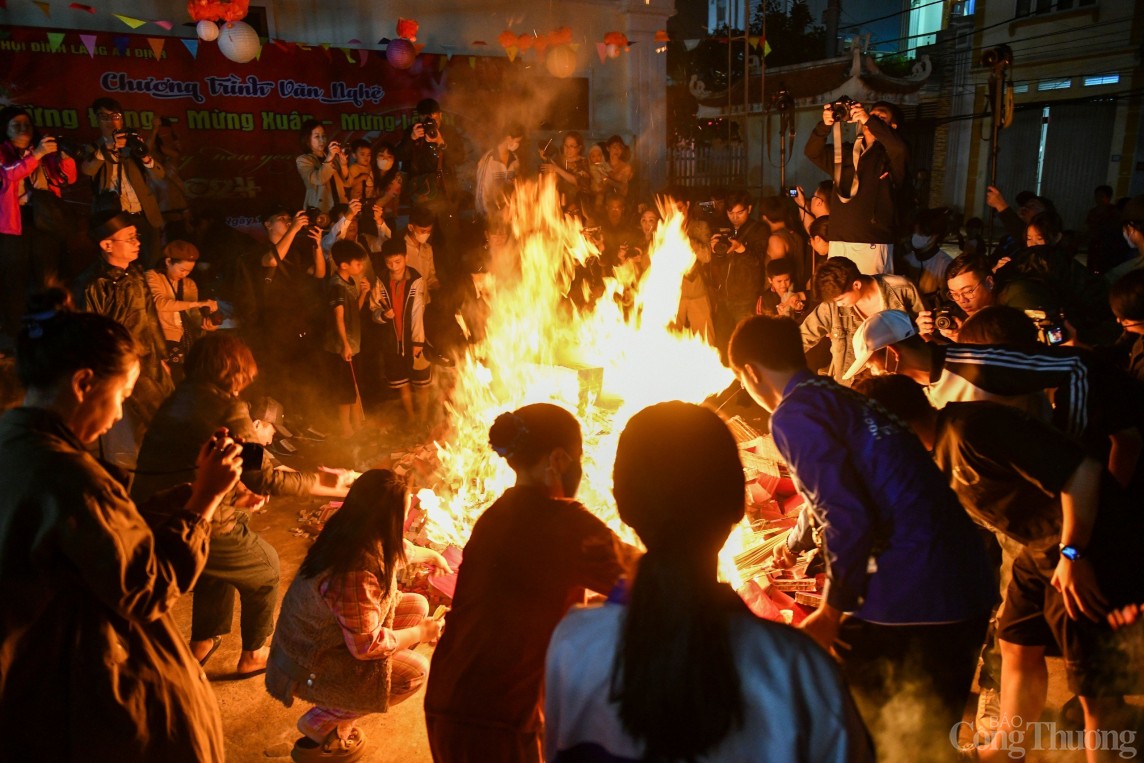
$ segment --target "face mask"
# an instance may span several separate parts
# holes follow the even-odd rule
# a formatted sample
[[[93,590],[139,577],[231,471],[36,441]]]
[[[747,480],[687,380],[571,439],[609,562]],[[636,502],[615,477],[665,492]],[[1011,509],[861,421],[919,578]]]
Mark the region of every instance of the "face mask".
[[[379,169],[383,172],[387,172],[392,168],[394,163],[392,159],[378,159],[378,165]]]
[[[1135,244],[1132,242],[1131,237],[1127,229],[1122,229],[1122,236],[1129,248],[1135,248]]]
[[[911,245],[915,251],[924,251],[933,243],[934,237],[917,234],[913,234],[911,237]]]
[[[415,239],[418,243],[423,244],[427,242],[430,236],[430,233],[420,233],[415,235]]]

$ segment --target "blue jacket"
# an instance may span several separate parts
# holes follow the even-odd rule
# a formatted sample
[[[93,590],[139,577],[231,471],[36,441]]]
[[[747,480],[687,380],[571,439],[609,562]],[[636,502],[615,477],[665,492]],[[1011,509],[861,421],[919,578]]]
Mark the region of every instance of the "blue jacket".
[[[770,420],[775,442],[824,534],[828,567],[827,604],[865,620],[885,624],[954,623],[989,613],[995,598],[995,584],[982,539],[945,478],[913,432],[870,399],[806,370],[792,378]]]

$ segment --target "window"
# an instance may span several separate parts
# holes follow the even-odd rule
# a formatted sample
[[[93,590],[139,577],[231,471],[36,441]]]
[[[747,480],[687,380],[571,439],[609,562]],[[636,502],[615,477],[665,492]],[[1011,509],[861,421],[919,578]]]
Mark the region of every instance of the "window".
[[[1015,84],[1012,91],[1016,94],[1028,93],[1030,88],[1028,83],[1023,83],[1019,84]]]
[[[1096,0],[1016,0],[1015,17],[1022,17],[1037,14],[1045,14],[1060,11],[1066,11],[1083,7],[1096,5]]]
[[[1071,85],[1071,79],[1060,79],[1058,80],[1049,80],[1043,81],[1038,84],[1038,91],[1047,91],[1068,89]]]
[[[1084,87],[1118,84],[1120,79],[1119,74],[1109,74],[1105,75],[1088,76],[1084,78],[1083,83]]]

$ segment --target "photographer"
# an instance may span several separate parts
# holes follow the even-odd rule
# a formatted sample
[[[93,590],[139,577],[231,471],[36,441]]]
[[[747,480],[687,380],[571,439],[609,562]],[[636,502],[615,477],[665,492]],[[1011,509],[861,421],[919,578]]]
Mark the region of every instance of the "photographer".
[[[823,171],[835,177],[830,201],[831,233],[830,257],[845,256],[855,261],[865,275],[892,272],[892,254],[901,220],[907,217],[904,200],[910,197],[907,185],[908,148],[896,131],[902,120],[899,107],[880,100],[868,112],[864,105],[843,97],[831,104],[824,105],[822,120],[814,129],[805,147],[805,155]],[[834,128],[834,146],[827,146],[826,138],[836,124],[842,122],[858,124],[859,136],[855,143],[841,143],[841,129]]]
[[[307,208],[312,207],[327,213],[337,203],[346,198],[345,183],[348,179],[348,167],[345,155],[338,141],[329,141],[324,128],[317,120],[311,119],[304,122],[299,133],[304,153],[296,157],[296,167],[305,185],[306,190],[304,203]]]
[[[225,494],[210,524],[210,543],[205,567],[196,585],[192,611],[191,652],[202,665],[214,652],[232,625],[235,588],[241,600],[242,653],[236,669],[239,679],[263,670],[270,649],[264,644],[272,632],[279,580],[278,556],[274,548],[249,527],[249,510],[263,506],[270,495],[294,495],[345,496],[354,474],[339,470],[329,470],[331,485],[323,485],[318,473],[276,469],[260,449],[246,448],[242,451],[259,455],[257,463],[250,463],[244,455],[240,483]],[[196,446],[208,434],[224,428],[240,442],[268,445],[273,437],[278,410],[272,405],[253,413],[239,397],[259,373],[250,349],[237,337],[221,332],[208,335],[193,346],[185,359],[186,378],[157,412],[144,440],[132,494],[139,501],[191,477]]]
[[[917,323],[919,331],[923,336],[932,336],[936,332],[946,339],[954,342],[958,342],[958,332],[965,321],[979,311],[997,302],[993,275],[984,259],[968,254],[961,254],[950,263],[944,273],[946,289],[944,294],[956,307],[947,302],[935,309],[922,312],[918,317]]]
[[[137,225],[141,246],[141,260],[146,266],[158,255],[164,221],[160,206],[148,183],[152,180],[163,180],[166,171],[152,157],[144,140],[138,132],[124,128],[123,108],[117,100],[104,97],[95,100],[90,107],[99,120],[100,138],[92,146],[92,152],[81,164],[82,172],[93,179],[93,213],[124,211],[141,217]]]
[[[12,337],[18,334],[30,287],[38,290],[52,284],[58,276],[59,262],[63,253],[65,231],[60,229],[66,219],[52,220],[61,211],[57,199],[61,188],[74,182],[77,176],[75,160],[58,149],[55,137],[38,135],[28,112],[20,106],[8,106],[0,110],[0,191],[0,266],[4,275],[0,296],[4,308],[0,315],[0,330]]]
[[[716,345],[724,356],[731,335],[735,327],[741,320],[754,314],[758,299],[762,292],[763,272],[761,261],[733,238],[731,229],[721,229],[710,238],[710,260],[706,265],[713,302]]]

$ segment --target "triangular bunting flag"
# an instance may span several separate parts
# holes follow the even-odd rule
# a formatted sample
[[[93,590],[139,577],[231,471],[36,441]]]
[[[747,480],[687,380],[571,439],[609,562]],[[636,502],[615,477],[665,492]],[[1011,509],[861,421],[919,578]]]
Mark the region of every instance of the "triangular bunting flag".
[[[364,67],[369,56],[370,52],[367,48],[359,51],[359,67]]]
[[[163,51],[165,44],[165,38],[148,38],[148,42],[150,46],[155,58],[157,61],[162,59]]]
[[[70,9],[84,11],[90,14],[96,14],[96,9],[92,6],[79,3],[71,3],[69,6]]]
[[[169,32],[173,27],[173,22],[166,20],[152,20],[152,23]]]
[[[197,54],[199,46],[199,40],[195,39],[181,39],[184,45],[191,54],[193,59],[197,59]]]
[[[759,36],[748,36],[748,41],[751,48],[757,48],[759,44],[761,37]]]
[[[386,37],[383,37],[378,40],[377,44],[379,45],[386,46],[390,43],[390,39]]]
[[[516,46],[508,46],[505,50],[508,58],[510,62],[514,62],[519,50]]]
[[[260,61],[261,54],[265,48],[265,44],[260,44],[258,49],[254,57],[254,61]]]
[[[146,21],[118,14],[112,14],[113,16],[132,29],[136,29],[145,24]]]
[[[362,44],[360,39],[355,38],[350,40],[349,40],[347,44],[352,45],[359,46]]]
[[[470,55],[469,60],[469,64],[470,68],[475,70],[476,66],[476,57]]]
[[[48,2],[37,1],[33,3],[43,12],[46,17],[50,18],[51,14],[50,3]]]
[[[764,38],[764,58],[771,53],[772,49],[769,43]]]
[[[116,36],[114,39],[114,45],[117,51],[120,56],[125,56],[130,44],[130,38],[126,36]]]
[[[322,43],[321,46],[323,52],[328,60],[332,61],[332,55],[330,51],[330,43]]]
[[[348,63],[355,63],[357,62],[354,58],[350,49],[346,47],[341,47],[340,49],[346,58]]]
[[[596,49],[601,63],[605,62],[607,58],[607,46],[601,42],[596,44]]]
[[[94,58],[97,36],[93,34],[79,34],[82,43],[88,52],[90,57]]]
[[[684,44],[687,51],[691,51],[695,49],[699,44],[702,41],[698,39],[688,39],[684,40]]]
[[[48,32],[47,37],[49,42],[50,50],[54,52],[59,49],[63,42],[66,33],[58,32]]]

